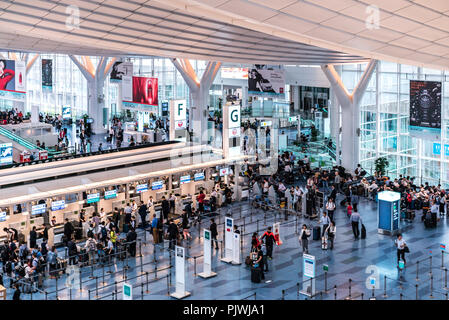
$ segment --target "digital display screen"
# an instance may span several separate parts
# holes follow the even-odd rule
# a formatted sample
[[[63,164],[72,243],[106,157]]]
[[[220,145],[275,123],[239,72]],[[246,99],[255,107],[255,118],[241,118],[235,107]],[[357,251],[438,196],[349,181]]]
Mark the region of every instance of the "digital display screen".
[[[0,165],[4,165],[13,163],[13,150],[12,143],[2,143],[4,144],[0,144]]]
[[[191,176],[189,175],[185,175],[187,176],[181,176],[180,179],[180,183],[181,185],[187,183],[191,182]]]
[[[136,186],[136,192],[139,193],[140,193],[148,191],[148,184],[140,184]]]
[[[6,221],[6,216],[7,216],[6,212],[0,212],[0,222]]]
[[[57,201],[52,201],[51,207],[53,212],[54,211],[61,210],[65,208],[65,200],[59,200]]]
[[[196,173],[194,176],[194,181],[200,181],[205,179],[205,176],[203,172],[199,173]]]
[[[111,190],[105,191],[105,195],[104,197],[106,200],[116,198],[117,196],[117,190],[115,189],[113,190]]]
[[[46,209],[46,204],[40,204],[32,206],[32,215],[42,214],[45,213]]]
[[[159,190],[163,188],[163,181],[156,181],[152,183],[152,190]]]
[[[100,199],[100,193],[91,193],[93,194],[88,194],[87,197],[87,203],[94,203],[99,201]]]

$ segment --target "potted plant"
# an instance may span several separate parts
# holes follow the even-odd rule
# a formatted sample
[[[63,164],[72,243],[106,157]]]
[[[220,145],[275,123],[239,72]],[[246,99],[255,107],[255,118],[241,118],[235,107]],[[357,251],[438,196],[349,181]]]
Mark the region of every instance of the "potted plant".
[[[385,157],[380,157],[375,160],[375,169],[378,175],[383,175],[386,173],[386,169],[389,165],[389,162],[387,158]]]

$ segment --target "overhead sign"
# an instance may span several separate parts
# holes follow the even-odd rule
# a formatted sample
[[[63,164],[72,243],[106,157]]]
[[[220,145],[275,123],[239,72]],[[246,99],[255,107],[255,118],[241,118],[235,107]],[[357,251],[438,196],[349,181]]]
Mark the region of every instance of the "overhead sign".
[[[123,300],[133,300],[133,294],[132,292],[133,288],[131,284],[127,283],[123,283]]]
[[[61,210],[65,208],[65,200],[59,200],[55,201],[52,201],[51,205],[52,211],[56,211]]]
[[[146,183],[144,184],[138,184],[136,187],[136,192],[139,193],[145,192],[148,191],[148,184]]]
[[[173,101],[174,105],[174,120],[177,121],[185,121],[186,119],[186,101],[185,99],[183,100],[175,100]]]
[[[31,211],[32,215],[42,214],[46,212],[46,204],[40,204],[32,206],[32,210]]]
[[[2,222],[6,221],[7,214],[4,210],[3,212],[0,212],[0,222]]]
[[[105,191],[105,195],[104,197],[106,200],[116,198],[117,196],[117,190],[115,189],[113,190],[109,190]]]
[[[162,181],[156,181],[152,183],[152,190],[159,190],[163,188],[163,186],[164,182]]]
[[[4,144],[0,144],[0,165],[5,165],[14,163],[13,162],[13,150],[12,143],[2,143]]]
[[[248,79],[248,68],[227,67],[226,67],[222,67],[221,70],[221,78],[228,79],[244,79],[242,80]]]
[[[181,176],[180,179],[180,185],[191,182],[191,176],[189,175],[185,175],[187,176]]]
[[[87,203],[94,203],[99,201],[100,199],[100,193],[92,193],[87,195]]]
[[[220,171],[220,176],[225,176],[229,174],[229,168],[221,168]]]
[[[69,106],[63,106],[62,109],[62,118],[64,119],[68,119],[72,117],[71,112],[71,107]]]
[[[228,109],[229,119],[228,117],[229,128],[239,128],[241,124],[240,111],[240,106],[238,105],[230,105],[232,106],[228,106],[229,110]]]
[[[194,181],[200,181],[205,179],[205,177],[204,172],[200,172],[202,173],[196,173],[194,176]]]

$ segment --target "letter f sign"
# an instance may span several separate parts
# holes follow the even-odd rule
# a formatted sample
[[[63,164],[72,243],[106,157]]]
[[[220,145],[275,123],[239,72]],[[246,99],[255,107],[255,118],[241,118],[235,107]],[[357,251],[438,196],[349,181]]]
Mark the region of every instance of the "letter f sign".
[[[181,114],[182,109],[183,110],[182,106],[184,105],[181,103],[179,103],[178,106],[178,116],[182,115]]]

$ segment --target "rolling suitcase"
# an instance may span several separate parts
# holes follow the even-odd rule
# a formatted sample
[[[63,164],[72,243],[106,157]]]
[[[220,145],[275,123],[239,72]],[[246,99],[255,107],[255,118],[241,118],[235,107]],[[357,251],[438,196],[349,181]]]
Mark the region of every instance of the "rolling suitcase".
[[[317,226],[313,228],[313,240],[319,240],[320,238],[321,230],[320,226]]]
[[[322,241],[321,246],[322,250],[327,250],[328,246],[327,240],[326,237],[322,237]]]
[[[259,267],[251,267],[251,282],[256,283],[260,283],[261,281],[261,271]]]
[[[361,239],[365,239],[366,237],[366,229],[364,225],[365,224],[362,224],[361,229]]]

